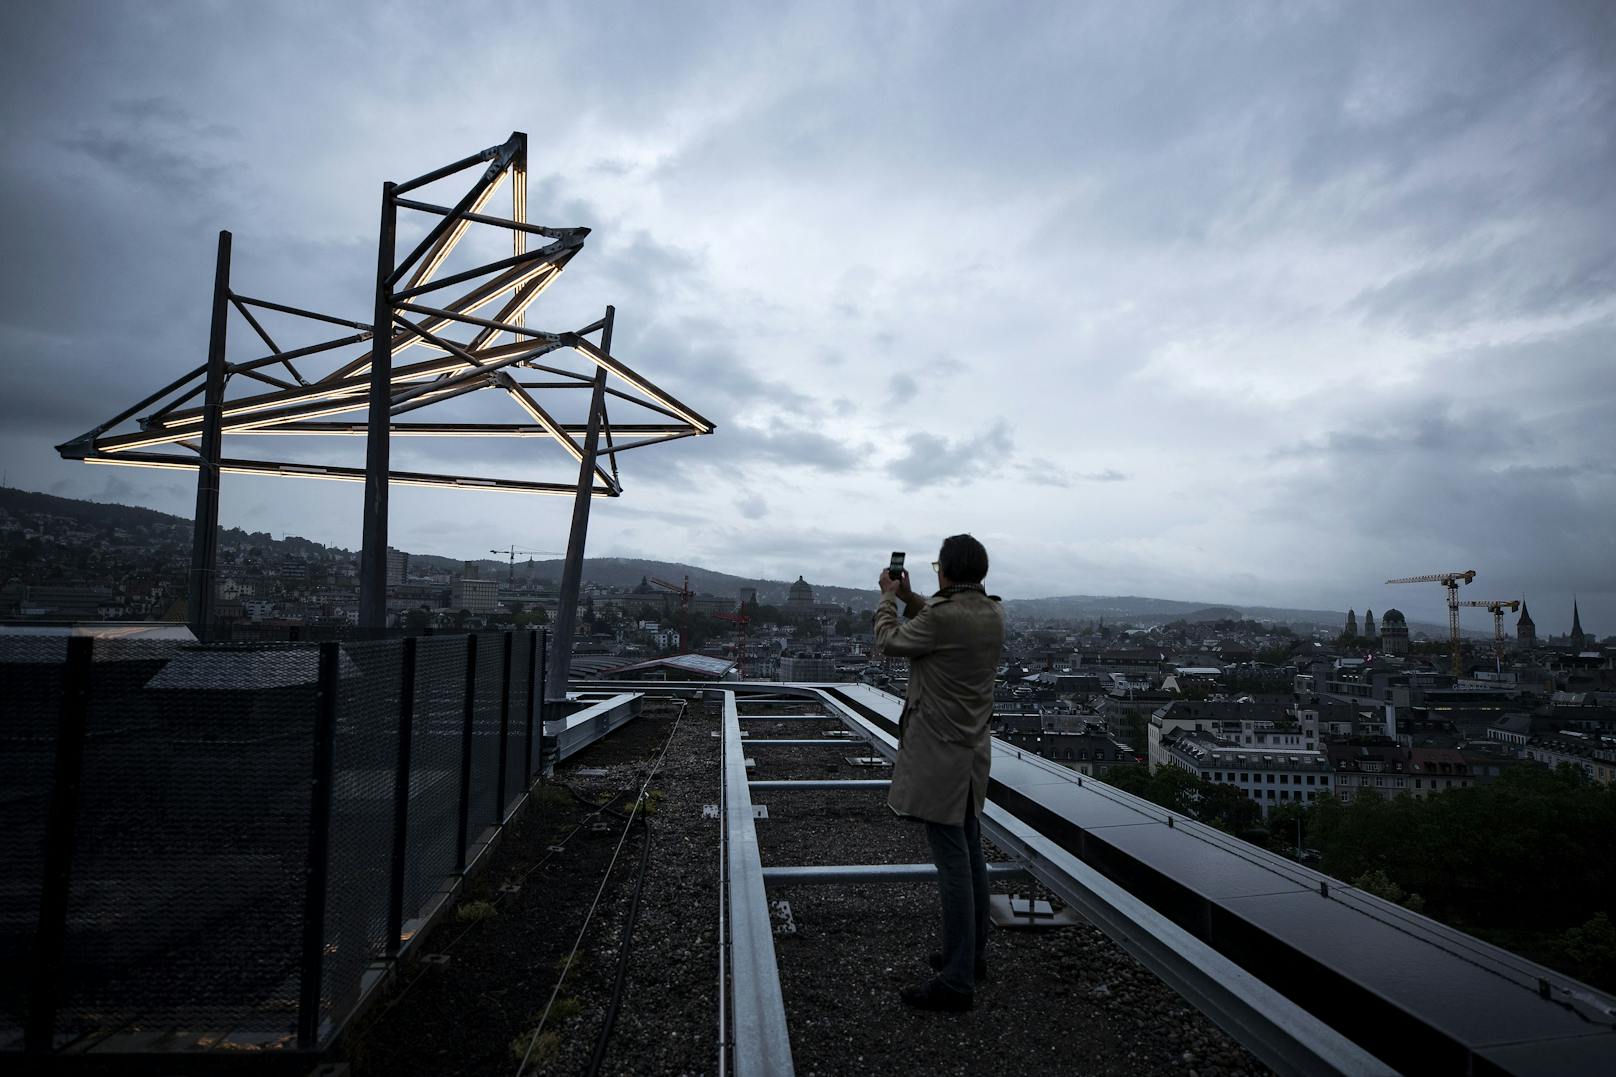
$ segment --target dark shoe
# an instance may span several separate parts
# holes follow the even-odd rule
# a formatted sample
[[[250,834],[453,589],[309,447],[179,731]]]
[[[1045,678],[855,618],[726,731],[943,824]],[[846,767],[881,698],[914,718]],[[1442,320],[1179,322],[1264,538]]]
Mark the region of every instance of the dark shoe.
[[[974,972],[975,979],[978,983],[985,982],[988,978],[988,971],[986,959],[978,958],[975,963]],[[939,951],[933,951],[928,956],[928,961],[933,970],[940,971],[944,967],[945,961],[944,955]]]
[[[962,1012],[971,1010],[974,1005],[974,992],[958,992],[934,978],[923,983],[906,986],[900,990],[900,996],[906,1004],[918,1009],[942,1012]]]

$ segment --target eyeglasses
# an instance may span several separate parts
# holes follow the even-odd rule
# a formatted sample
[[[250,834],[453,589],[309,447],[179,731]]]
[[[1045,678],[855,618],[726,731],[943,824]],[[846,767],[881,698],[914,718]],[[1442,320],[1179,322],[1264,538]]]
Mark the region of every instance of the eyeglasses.
[[[940,561],[935,560],[931,562],[931,566],[934,572],[941,572]]]

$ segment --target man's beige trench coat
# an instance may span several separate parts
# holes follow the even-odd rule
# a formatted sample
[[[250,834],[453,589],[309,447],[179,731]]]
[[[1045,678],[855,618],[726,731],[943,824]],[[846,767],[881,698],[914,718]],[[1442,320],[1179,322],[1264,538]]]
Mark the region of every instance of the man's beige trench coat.
[[[900,814],[947,825],[963,825],[967,806],[978,815],[983,808],[991,760],[989,724],[992,715],[994,682],[1004,639],[1004,617],[999,601],[975,585],[952,586],[924,601],[913,595],[905,607],[909,620],[899,623],[895,591],[884,594],[874,617],[874,641],[882,653],[910,658],[911,671],[900,726],[900,746],[888,804]]]

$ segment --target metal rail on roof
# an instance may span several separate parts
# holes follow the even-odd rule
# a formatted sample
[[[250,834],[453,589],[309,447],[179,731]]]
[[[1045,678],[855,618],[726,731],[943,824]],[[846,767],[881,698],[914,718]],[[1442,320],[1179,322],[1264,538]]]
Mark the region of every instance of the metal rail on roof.
[[[808,865],[765,867],[761,870],[765,884],[793,885],[856,884],[886,882],[917,882],[934,881],[937,877],[936,865],[928,863],[910,864]],[[1017,862],[994,862],[987,865],[989,879],[1026,878],[1029,874],[1027,865]]]
[[[568,701],[579,708],[556,719],[542,722],[547,758],[553,764],[574,755],[639,715],[643,694],[630,691],[597,698],[587,694],[572,693]]]
[[[732,1015],[733,1067],[738,1077],[789,1077],[794,1071],[773,940],[773,933],[750,798],[735,692],[721,692],[723,713],[724,829],[726,888],[721,898],[727,906],[729,927],[729,994]]]
[[[1004,851],[1022,860],[1026,871],[1057,894],[1269,1066],[1282,1073],[1392,1075],[1397,1072],[1084,863],[1002,807],[988,803],[981,818],[984,834]],[[898,739],[838,698],[828,699],[883,754],[895,759]]]

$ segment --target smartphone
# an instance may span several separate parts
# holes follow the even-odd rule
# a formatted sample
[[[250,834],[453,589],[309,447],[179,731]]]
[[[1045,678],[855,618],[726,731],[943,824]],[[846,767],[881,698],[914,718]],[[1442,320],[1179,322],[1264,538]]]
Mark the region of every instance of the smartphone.
[[[901,582],[905,558],[905,552],[901,551],[893,551],[891,557],[891,562],[889,566],[888,573],[890,579]]]

